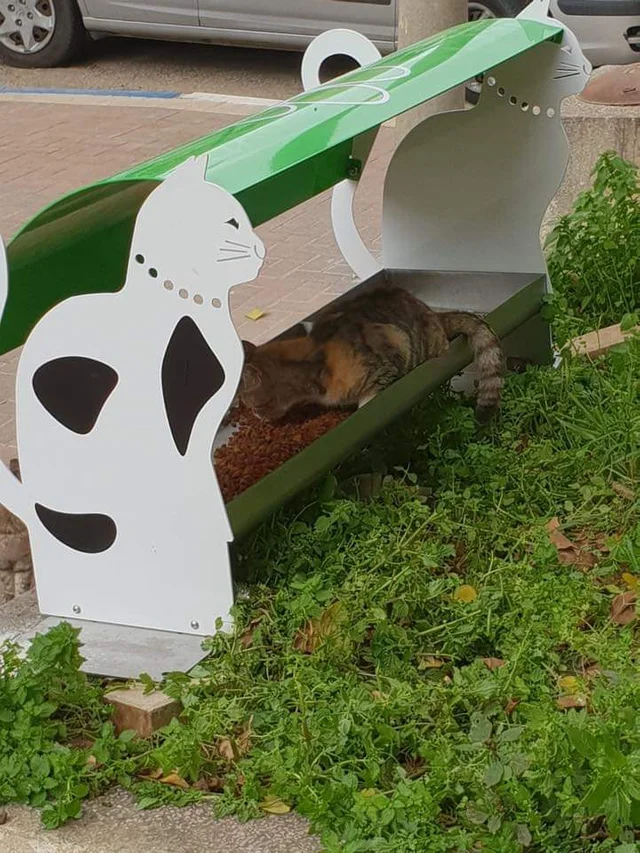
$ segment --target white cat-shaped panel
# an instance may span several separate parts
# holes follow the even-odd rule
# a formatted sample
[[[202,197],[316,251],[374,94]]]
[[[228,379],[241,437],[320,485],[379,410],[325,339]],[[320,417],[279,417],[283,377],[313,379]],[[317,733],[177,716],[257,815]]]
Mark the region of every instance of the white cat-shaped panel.
[[[562,43],[545,42],[489,71],[485,76],[480,102],[474,109],[442,113],[428,118],[412,130],[395,150],[385,180],[382,229],[383,265],[390,268],[528,273],[545,273],[546,269],[539,238],[540,225],[545,212],[559,186],[568,162],[569,148],[560,118],[561,100],[584,89],[591,69],[574,35],[565,27]],[[519,15],[520,19],[547,20],[549,0],[536,0]]]
[[[266,253],[241,205],[227,191],[205,181],[207,158],[203,156],[185,162],[148,196],[137,215],[124,287],[116,293],[75,296],[54,307],[39,321],[27,340],[20,359],[16,385],[17,435],[22,483],[3,464],[0,469],[0,501],[23,520],[29,529],[40,608],[42,613],[181,632],[212,633],[218,616],[228,622],[233,599],[228,547],[232,534],[211,461],[212,442],[237,388],[243,364],[243,350],[229,311],[229,288],[256,279]],[[2,308],[7,292],[5,257],[0,262]]]

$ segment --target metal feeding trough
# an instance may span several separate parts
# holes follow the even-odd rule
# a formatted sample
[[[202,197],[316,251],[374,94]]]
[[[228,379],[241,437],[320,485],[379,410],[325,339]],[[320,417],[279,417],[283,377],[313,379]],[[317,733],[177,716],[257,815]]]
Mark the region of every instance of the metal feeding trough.
[[[228,291],[258,276],[266,250],[253,228],[333,186],[333,228],[340,250],[365,289],[384,277],[405,285],[432,306],[484,312],[511,356],[540,363],[551,359],[550,332],[540,313],[549,284],[539,240],[540,221],[562,178],[570,152],[560,119],[561,101],[583,89],[591,70],[570,30],[548,18],[548,0],[534,0],[517,19],[484,20],[460,26],[382,59],[363,36],[338,29],[314,40],[303,61],[304,93],[123,173],[69,195],[36,216],[8,244],[6,270],[0,260],[0,284],[7,295],[0,331],[2,352],[24,344],[17,376],[17,428],[22,484],[3,466],[0,470],[0,500],[28,524],[41,613],[81,625],[88,671],[123,676],[191,666],[201,655],[200,638],[229,623],[233,596],[228,547],[293,495],[470,363],[470,350],[458,340],[444,357],[425,363],[225,506],[210,461],[212,444],[236,389],[242,367],[242,347],[230,319]],[[394,152],[384,183],[381,260],[374,258],[360,239],[353,219],[353,196],[377,132],[384,122],[482,73],[483,91],[476,108],[431,116],[411,131]],[[364,67],[318,86],[319,65],[331,54],[350,54]]]

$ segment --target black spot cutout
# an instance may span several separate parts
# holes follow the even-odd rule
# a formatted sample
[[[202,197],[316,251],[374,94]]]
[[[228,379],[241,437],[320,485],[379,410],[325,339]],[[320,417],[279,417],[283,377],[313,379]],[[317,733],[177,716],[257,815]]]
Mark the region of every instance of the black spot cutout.
[[[185,455],[196,418],[204,405],[221,387],[225,378],[224,369],[193,320],[185,316],[177,323],[167,347],[162,364],[162,386],[166,413],[173,438],[180,455]]]
[[[109,516],[101,514],[73,514],[56,511],[36,503],[35,508],[38,517],[43,525],[51,535],[63,544],[74,550],[86,553],[100,553],[110,548],[116,538],[117,530],[115,523]]]
[[[106,401],[118,382],[118,375],[112,368],[101,362],[89,358],[72,356],[55,359],[46,363],[37,369],[32,381],[34,391],[41,404],[55,419],[68,429],[79,434],[87,434],[92,430]]]
[[[232,218],[228,220],[226,224],[229,224],[237,230],[238,228],[239,230],[239,224],[236,218]]]

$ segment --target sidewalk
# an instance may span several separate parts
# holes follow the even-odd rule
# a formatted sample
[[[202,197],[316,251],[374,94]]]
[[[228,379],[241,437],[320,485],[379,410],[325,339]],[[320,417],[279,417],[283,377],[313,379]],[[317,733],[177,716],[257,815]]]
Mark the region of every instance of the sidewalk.
[[[99,98],[79,97],[62,99],[0,97],[0,232],[6,243],[15,231],[41,208],[73,189],[110,175],[233,122],[255,107],[243,109],[204,101],[154,101]],[[326,193],[258,228],[267,248],[267,259],[259,279],[232,292],[231,305],[240,337],[260,343],[326,304],[352,284],[352,276],[333,239],[329,210],[330,194]],[[358,196],[357,215],[363,237],[376,251],[381,194],[381,178],[393,144],[393,131],[383,127],[371,157]],[[13,391],[18,352],[0,358],[0,456],[6,459],[16,454]],[[256,306],[266,313],[259,321],[247,320],[245,314]]]

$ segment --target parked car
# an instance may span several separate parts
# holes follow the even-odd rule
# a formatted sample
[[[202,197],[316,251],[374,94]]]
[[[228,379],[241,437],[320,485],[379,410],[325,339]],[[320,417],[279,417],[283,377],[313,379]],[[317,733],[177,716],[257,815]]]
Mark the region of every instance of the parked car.
[[[112,35],[206,43],[268,47],[301,50],[320,32],[336,26],[353,28],[365,34],[385,53],[396,48],[396,0],[230,0],[59,0],[0,0],[0,60],[20,67],[49,67],[67,63],[77,55],[89,36]],[[552,14],[569,25],[579,39],[586,54],[594,65],[630,63],[640,59],[640,0],[551,0]],[[526,0],[469,0],[469,19],[516,15],[526,4]]]

